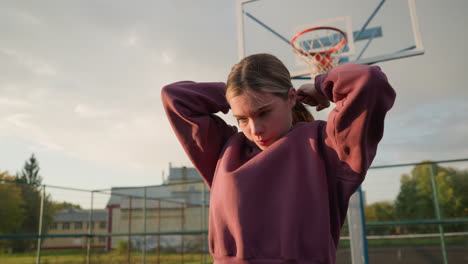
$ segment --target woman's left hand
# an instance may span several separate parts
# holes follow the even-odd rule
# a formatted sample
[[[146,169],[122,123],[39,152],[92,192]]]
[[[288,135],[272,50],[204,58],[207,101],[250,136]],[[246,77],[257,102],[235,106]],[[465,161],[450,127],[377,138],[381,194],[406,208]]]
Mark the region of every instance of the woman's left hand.
[[[316,90],[314,84],[303,84],[298,88],[297,93],[297,100],[308,105],[312,106],[316,106],[316,111],[320,111],[330,106],[330,102],[327,97],[326,97],[322,94]]]

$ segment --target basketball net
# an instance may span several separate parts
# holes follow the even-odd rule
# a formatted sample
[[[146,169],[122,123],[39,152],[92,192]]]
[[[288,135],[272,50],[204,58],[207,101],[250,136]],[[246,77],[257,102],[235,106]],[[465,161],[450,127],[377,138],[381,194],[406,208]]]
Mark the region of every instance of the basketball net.
[[[340,55],[346,45],[346,36],[344,32],[336,28],[330,27],[314,27],[302,31],[295,35],[290,42],[294,52],[300,56],[309,67],[311,79],[314,80],[317,75],[325,73],[339,64]]]

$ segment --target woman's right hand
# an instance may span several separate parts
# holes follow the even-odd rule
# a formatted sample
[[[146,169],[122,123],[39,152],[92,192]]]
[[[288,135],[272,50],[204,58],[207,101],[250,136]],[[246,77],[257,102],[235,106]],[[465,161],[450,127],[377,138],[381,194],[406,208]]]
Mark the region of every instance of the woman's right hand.
[[[314,85],[309,83],[310,84],[304,84],[299,87],[297,91],[297,99],[301,102],[311,106],[315,106],[317,111],[320,111],[330,106],[330,102],[327,97],[322,94],[318,91],[316,89]]]

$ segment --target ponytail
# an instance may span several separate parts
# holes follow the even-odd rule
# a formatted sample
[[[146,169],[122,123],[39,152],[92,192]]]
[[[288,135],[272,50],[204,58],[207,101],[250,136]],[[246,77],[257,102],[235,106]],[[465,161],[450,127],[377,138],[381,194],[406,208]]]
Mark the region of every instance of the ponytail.
[[[292,112],[293,122],[292,120],[293,125],[294,125],[299,122],[313,122],[314,120],[313,116],[312,115],[301,102],[297,101],[295,106],[293,107]]]

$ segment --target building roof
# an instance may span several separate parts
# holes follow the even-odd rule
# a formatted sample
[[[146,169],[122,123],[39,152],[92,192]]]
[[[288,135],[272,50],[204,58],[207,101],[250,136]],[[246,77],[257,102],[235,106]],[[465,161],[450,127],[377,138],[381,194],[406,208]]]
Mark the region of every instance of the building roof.
[[[149,209],[155,209],[162,208],[160,209],[175,208],[182,208],[187,206],[186,199],[182,198],[173,198],[171,199],[163,199],[155,200],[147,199],[146,204],[146,208]],[[138,198],[132,198],[130,204],[130,198],[124,198],[120,206],[121,209],[127,209],[131,206],[132,209],[140,209],[144,208],[144,199]]]
[[[187,167],[183,166],[185,167],[170,167],[169,170],[169,174],[168,179],[169,181],[174,180],[200,180],[202,179],[200,175],[196,169],[192,167]]]
[[[170,183],[156,186],[134,187],[113,187],[111,190],[111,196],[108,200],[107,207],[118,206],[121,208],[129,208],[130,196],[132,200],[132,208],[144,208],[144,203],[145,189],[146,187],[147,208],[158,208],[159,206],[162,208],[179,208],[183,206],[196,205],[201,205],[203,201],[202,192],[195,187],[198,184],[205,184],[197,170],[192,167],[170,167],[169,170],[168,183]],[[178,184],[185,184],[184,180],[190,182],[187,191],[174,191],[177,187]],[[208,204],[210,193],[208,189],[206,192],[205,202]]]
[[[59,212],[54,215],[54,222],[84,222],[89,221],[89,218],[90,210],[88,210],[69,208],[71,209],[65,209]],[[97,209],[92,211],[92,221],[107,221],[107,211],[103,209]]]
[[[172,197],[170,187],[166,185],[161,185],[159,186],[135,187],[112,187],[111,192],[111,196],[107,204],[107,206],[117,205],[121,205],[123,200],[129,198],[130,196],[134,198],[138,198],[139,197],[144,198],[145,187],[146,189],[146,196],[148,199],[167,198]]]

